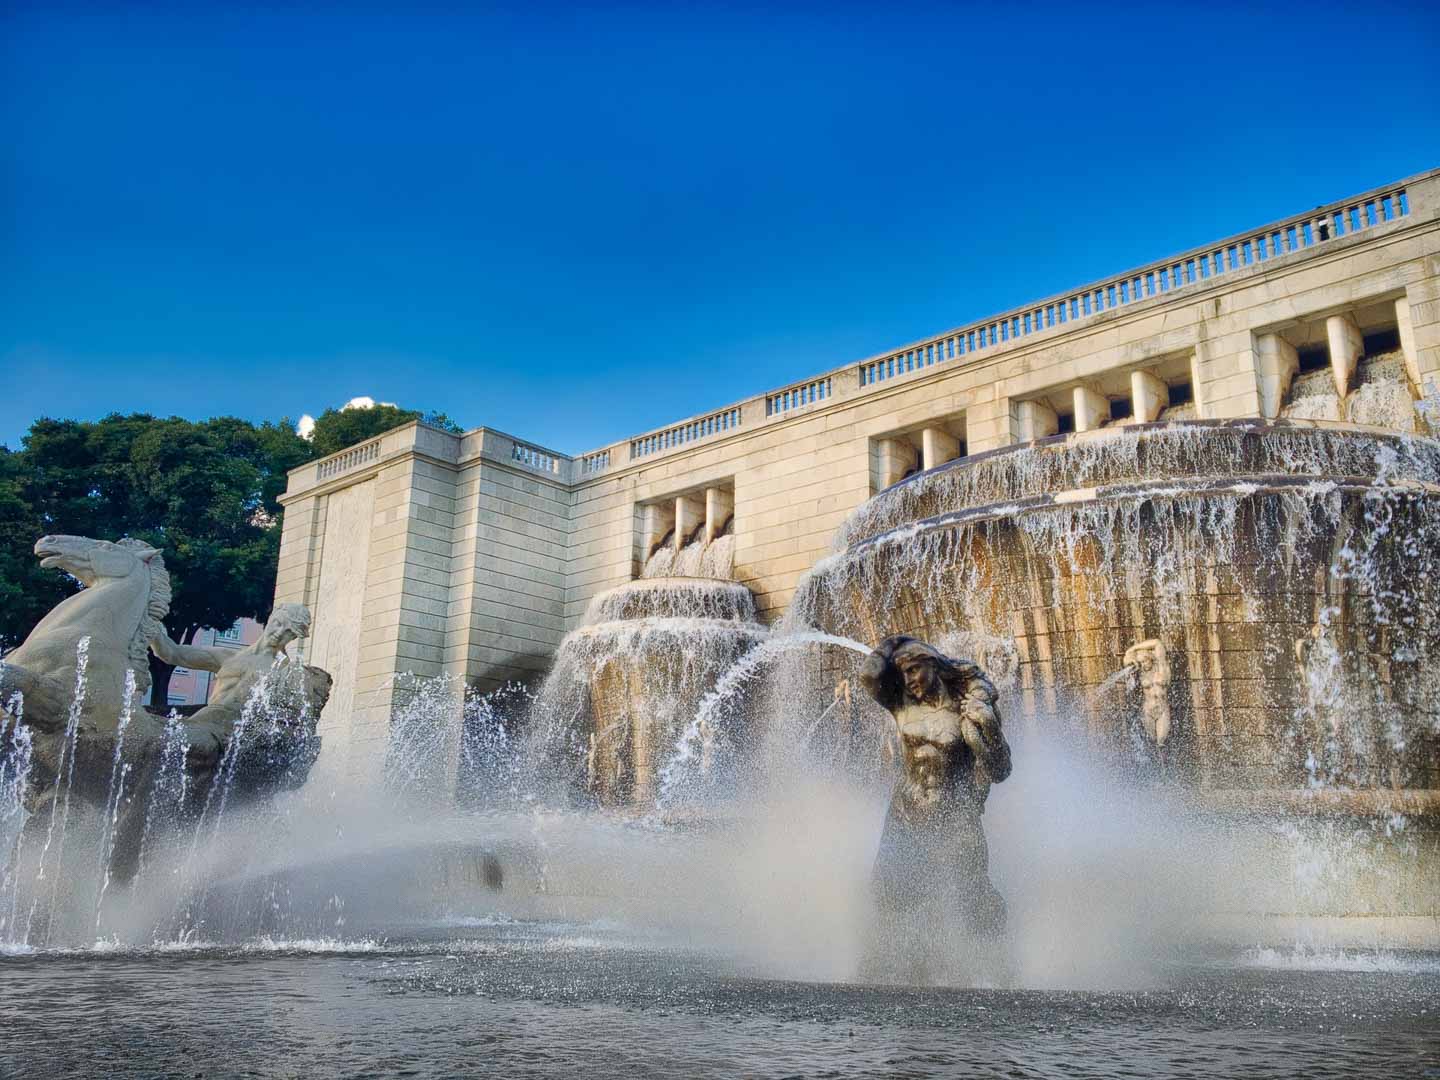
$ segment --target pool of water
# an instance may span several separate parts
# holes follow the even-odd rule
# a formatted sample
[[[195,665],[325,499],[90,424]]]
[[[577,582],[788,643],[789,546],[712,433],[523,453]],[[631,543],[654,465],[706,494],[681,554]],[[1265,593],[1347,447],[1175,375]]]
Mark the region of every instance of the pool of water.
[[[260,941],[241,948],[175,944],[144,950],[109,948],[0,956],[0,1076],[437,1076],[574,1077],[578,1069],[599,1076],[672,1077],[1191,1076],[1440,1077],[1440,955],[1257,949],[1176,964],[1139,991],[907,988],[785,981],[762,977],[721,957],[607,925],[512,921],[485,918],[409,927],[397,933],[340,940]]]

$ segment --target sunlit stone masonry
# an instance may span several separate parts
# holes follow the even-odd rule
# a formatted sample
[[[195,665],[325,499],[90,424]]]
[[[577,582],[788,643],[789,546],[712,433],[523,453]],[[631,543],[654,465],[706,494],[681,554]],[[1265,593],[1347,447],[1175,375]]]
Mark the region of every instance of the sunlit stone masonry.
[[[1039,711],[1091,703],[1098,738],[1123,741],[1105,697],[1131,669],[1144,732],[1172,732],[1171,765],[1202,788],[1298,791],[1360,754],[1350,779],[1420,807],[1440,788],[1433,740],[1391,737],[1389,703],[1433,725],[1434,561],[1440,470],[1429,426],[1440,408],[1440,169],[1277,221],[574,457],[484,427],[456,436],[415,423],[294,471],[289,480],[276,601],[308,604],[315,619],[306,659],[335,676],[321,761],[363,773],[383,754],[396,672],[456,675],[481,688],[540,677],[595,600],[620,610],[632,580],[656,581],[633,595],[652,605],[689,594],[677,578],[731,579],[750,593],[726,642],[759,633],[782,618],[871,641],[898,631],[935,639],[960,629],[1012,639],[1023,706]],[[628,777],[612,769],[614,791],[651,791],[655,781],[638,740]],[[1333,734],[1358,728],[1388,751],[1370,754]],[[590,749],[599,760],[620,752],[602,739]]]

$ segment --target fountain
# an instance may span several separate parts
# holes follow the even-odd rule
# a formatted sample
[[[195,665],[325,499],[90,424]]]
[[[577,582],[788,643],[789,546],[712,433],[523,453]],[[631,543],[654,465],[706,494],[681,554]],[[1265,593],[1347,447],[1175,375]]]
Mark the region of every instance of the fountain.
[[[886,490],[855,514],[774,632],[761,625],[747,587],[718,577],[647,576],[596,595],[538,692],[478,693],[449,678],[396,677],[383,783],[361,787],[315,763],[314,723],[329,681],[280,653],[309,623],[305,611],[279,607],[260,649],[237,668],[171,642],[151,623],[163,600],[160,555],[136,545],[45,539],[36,550],[85,578],[91,606],[121,579],[134,624],[109,637],[68,616],[46,621],[3,668],[8,705],[0,741],[0,838],[9,853],[0,901],[4,945],[18,978],[78,980],[70,950],[99,951],[177,1000],[200,993],[171,954],[213,951],[256,977],[230,992],[248,1009],[304,978],[335,978],[327,1002],[381,1001],[359,1025],[397,1039],[393,1015],[410,1001],[479,997],[496,1016],[519,1001],[643,1003],[653,1016],[751,1008],[785,985],[815,1018],[914,1015],[920,989],[815,985],[852,981],[973,987],[935,1013],[991,1018],[1003,1034],[1026,1007],[1031,1041],[1079,989],[1117,1021],[1173,1030],[1188,1001],[1224,1002],[1253,966],[1394,965],[1420,1001],[1434,980],[1405,953],[1337,952],[1315,937],[1290,950],[1234,948],[1277,938],[1250,918],[1230,930],[1226,967],[1213,968],[1208,916],[1261,896],[1265,912],[1416,914],[1435,894],[1433,680],[1436,445],[1422,438],[1293,421],[1131,426],[954,463]],[[137,635],[163,655],[220,671],[218,701],[190,721],[150,719],[136,705],[144,665]],[[1309,998],[1298,990],[1277,1005],[1292,1016]],[[1408,1054],[1414,1038],[1386,1030],[1386,1043]]]
[[[583,784],[600,805],[652,807],[658,792],[659,773],[671,749],[715,681],[768,632],[757,622],[753,597],[744,585],[712,577],[645,577],[598,594],[591,602],[580,626],[563,640],[553,670],[540,691],[537,714],[546,717],[544,736],[551,748],[581,747],[584,765]],[[703,756],[708,767],[715,750],[712,736],[706,733]]]
[[[1364,914],[1403,922],[1433,918],[1440,889],[1433,828],[1440,805],[1440,676],[1435,662],[1440,648],[1440,446],[1426,438],[1331,422],[1236,420],[1129,425],[1051,439],[960,460],[903,481],[872,499],[847,522],[832,553],[802,583],[783,623],[872,640],[903,632],[933,639],[955,630],[1014,639],[1019,657],[1015,710],[1052,739],[1079,738],[1087,753],[1146,782],[1189,793],[1191,810],[1269,827],[1296,851],[1348,846],[1357,829],[1374,861],[1341,874],[1345,887],[1249,897],[1265,910],[1321,917]],[[1409,825],[1403,842],[1385,839],[1401,822]]]
[[[912,953],[911,981],[925,981],[923,958],[937,934],[952,929],[984,939],[998,938],[1005,925],[1005,904],[989,878],[989,853],[981,820],[990,786],[1009,778],[1012,754],[1001,730],[995,689],[975,663],[951,658],[912,637],[894,636],[881,642],[862,667],[859,677],[870,696],[894,717],[902,770],[889,806],[872,877],[875,900],[883,918],[886,961],[897,951]]]
[[[319,750],[315,728],[331,687],[325,671],[289,662],[284,647],[308,628],[309,613],[296,605],[278,609],[260,642],[241,652],[174,645],[162,625],[171,594],[161,552],[137,540],[102,541],[76,536],[45,536],[34,545],[42,566],[70,572],[86,588],[56,606],[0,665],[0,817],[7,857],[3,889],[10,911],[0,914],[0,930],[13,942],[45,941],[64,934],[63,917],[76,913],[61,892],[72,887],[65,849],[82,816],[91,818],[100,904],[112,882],[128,883],[138,872],[149,843],[158,842],[161,832],[187,826],[198,832],[208,818],[220,820],[227,809],[303,784]],[[188,721],[155,717],[138,707],[149,680],[147,647],[183,662],[217,671],[215,700]]]
[[[0,734],[0,946],[22,958],[101,948],[161,966],[171,950],[399,951],[404,965],[451,964],[466,987],[471,954],[516,970],[514,986],[575,977],[574,948],[595,954],[604,995],[644,948],[658,957],[637,982],[662,984],[681,955],[716,986],[732,970],[762,980],[1079,988],[1165,986],[1176,968],[1216,954],[1267,964],[1361,962],[1343,943],[1429,944],[1437,884],[1437,537],[1440,447],[1423,435],[1293,419],[1118,426],[958,460],[884,490],[852,515],[775,628],[761,625],[750,589],[730,579],[730,534],[681,544],[655,548],[641,577],[596,595],[539,689],[480,694],[451,678],[395,677],[383,782],[361,786],[325,764],[313,730],[329,679],[284,655],[310,622],[303,607],[279,605],[260,644],[238,656],[174,644],[160,630],[166,588],[161,554],[139,543],[45,537],[36,554],[89,586],[45,620],[0,670],[7,706]],[[139,708],[147,646],[171,661],[217,671],[215,701],[189,720],[153,718]]]

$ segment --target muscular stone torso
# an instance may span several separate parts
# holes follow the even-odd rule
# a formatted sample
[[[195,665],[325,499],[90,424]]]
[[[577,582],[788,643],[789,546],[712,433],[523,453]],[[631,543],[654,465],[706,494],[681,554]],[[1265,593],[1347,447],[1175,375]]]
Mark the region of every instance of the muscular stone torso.
[[[907,704],[896,711],[904,778],[898,794],[904,802],[916,804],[917,809],[938,803],[943,797],[974,793],[974,756],[962,733],[962,715],[949,701],[938,704]]]

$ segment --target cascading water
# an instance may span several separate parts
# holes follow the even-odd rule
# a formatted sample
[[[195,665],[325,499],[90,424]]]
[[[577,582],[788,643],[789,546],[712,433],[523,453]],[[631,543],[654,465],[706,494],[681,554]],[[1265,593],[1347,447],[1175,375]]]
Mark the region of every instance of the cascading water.
[[[1432,619],[1433,499],[1440,454],[1431,440],[1309,425],[1244,422],[1112,429],[958,463],[896,486],[860,508],[803,587],[775,635],[767,632],[744,585],[708,578],[641,578],[596,596],[540,691],[476,695],[454,680],[400,676],[385,692],[392,719],[383,773],[361,781],[321,769],[307,786],[261,805],[236,805],[232,758],[200,807],[188,809],[182,725],[173,721],[151,785],[133,882],[103,880],[116,811],[137,783],[107,757],[112,797],[99,821],[65,820],[63,800],[40,809],[70,854],[38,875],[42,842],[25,840],[5,871],[6,942],[14,949],[60,943],[355,939],[407,920],[497,910],[524,917],[618,917],[714,944],[777,973],[851,979],[865,922],[867,877],[893,776],[884,756],[894,721],[859,692],[853,676],[868,647],[889,632],[912,632],[982,665],[997,685],[1017,767],[986,810],[996,882],[1010,901],[1018,978],[1030,985],[1120,983],[1195,934],[1202,914],[1240,910],[1256,894],[1273,913],[1390,912],[1421,883],[1373,872],[1377,848],[1433,867],[1422,807],[1433,784]],[[1141,679],[1124,654],[1143,638],[1163,640],[1171,656],[1176,748],[1160,773],[1132,768]],[[27,757],[13,725],[0,764],[0,826],[18,834]],[[1396,810],[1381,818],[1276,816],[1285,799],[1335,800],[1342,794]],[[264,741],[275,724],[271,686],[247,703],[239,736]],[[80,915],[24,919],[60,873]],[[1245,806],[1274,824],[1258,836],[1238,830],[1234,809]],[[1276,864],[1294,871],[1266,894]]]
[[[641,579],[680,578],[703,578],[719,580],[730,580],[733,572],[733,519],[726,521],[723,528],[711,539],[706,539],[704,526],[700,527],[677,548],[672,542],[673,534],[667,535],[647,558],[641,574]]]
[[[1337,392],[1334,376],[1328,365],[1321,369],[1296,375],[1279,415],[1285,419],[1341,421],[1402,432],[1413,432],[1423,424],[1405,371],[1403,355],[1397,351],[1364,358],[1359,362],[1355,376],[1355,388],[1343,396]]]
[[[803,632],[767,640],[746,653],[729,667],[698,703],[692,719],[679,735],[669,759],[661,770],[657,807],[663,811],[674,808],[681,799],[695,800],[702,794],[696,790],[710,778],[716,753],[737,753],[736,746],[748,725],[734,720],[734,697],[755,679],[768,673],[768,665],[783,653],[815,646],[837,646],[866,656],[870,650],[868,646],[840,636],[816,632]]]
[[[1088,753],[1120,765],[1134,759],[1138,682],[1125,672],[1127,648],[1160,641],[1171,659],[1166,685],[1151,690],[1166,701],[1175,725],[1161,782],[1193,792],[1211,812],[1274,820],[1298,862],[1336,852],[1323,896],[1297,879],[1263,902],[1276,912],[1434,916],[1435,859],[1417,860],[1424,872],[1390,873],[1345,853],[1388,851],[1389,864],[1404,860],[1404,847],[1390,842],[1399,827],[1423,847],[1434,843],[1427,826],[1440,806],[1440,683],[1435,662],[1440,648],[1440,446],[1430,439],[1329,425],[1239,421],[1113,428],[963,460],[902,482],[869,502],[842,528],[835,551],[805,578],[777,633],[813,627],[870,641],[901,631],[934,640],[957,629],[1015,641],[1019,683],[1008,713],[1057,737],[1078,736]]]
[[[661,767],[702,699],[725,670],[767,635],[757,620],[750,591],[738,583],[698,578],[643,578],[594,597],[581,624],[562,643],[553,669],[539,693],[534,714],[544,747],[603,804],[649,807],[654,804]]]

